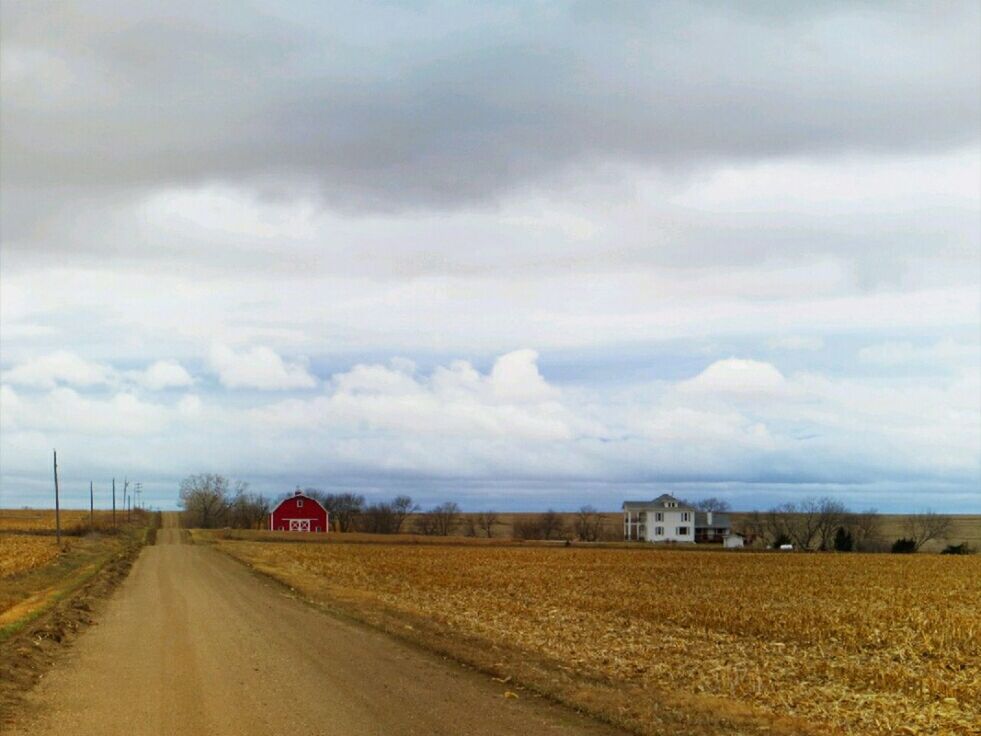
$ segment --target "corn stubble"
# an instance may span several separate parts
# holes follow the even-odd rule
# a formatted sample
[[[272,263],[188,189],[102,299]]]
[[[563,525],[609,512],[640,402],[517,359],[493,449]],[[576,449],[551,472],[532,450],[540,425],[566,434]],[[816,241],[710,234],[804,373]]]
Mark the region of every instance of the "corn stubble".
[[[978,734],[981,710],[981,558],[924,555],[798,555],[585,549],[509,548],[222,542],[227,551],[288,580],[291,570],[324,579],[336,592],[356,592],[390,608],[429,619],[451,631],[508,644],[589,676],[658,693],[669,689],[689,695],[693,707],[749,706],[762,715],[798,719],[831,734]]]
[[[0,510],[0,532],[19,532],[32,533],[53,532],[56,527],[55,511],[44,509],[24,509],[12,510]],[[67,534],[89,529],[90,515],[88,510],[68,509],[60,511],[62,532]],[[112,520],[112,511],[99,510],[94,512],[95,529],[111,528]],[[123,520],[126,515],[124,510],[119,515],[119,521]]]
[[[22,572],[45,565],[58,557],[60,551],[51,538],[26,535],[2,535],[0,539],[0,579]]]
[[[54,541],[54,533],[56,525],[54,510],[0,510],[0,579],[46,565],[56,559],[61,552]],[[85,510],[62,510],[61,515],[62,533],[68,535],[90,530],[90,513]],[[112,512],[99,510],[94,513],[95,530],[111,528]],[[62,547],[66,549],[70,543],[64,537]]]

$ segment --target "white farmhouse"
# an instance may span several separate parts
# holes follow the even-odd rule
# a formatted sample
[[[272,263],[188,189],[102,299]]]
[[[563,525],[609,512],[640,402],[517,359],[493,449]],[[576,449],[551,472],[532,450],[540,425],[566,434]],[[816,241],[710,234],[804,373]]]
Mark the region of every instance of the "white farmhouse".
[[[656,542],[678,542],[695,543],[695,520],[696,510],[668,494],[664,494],[651,501],[627,501],[623,503],[624,521],[624,539],[629,540]]]

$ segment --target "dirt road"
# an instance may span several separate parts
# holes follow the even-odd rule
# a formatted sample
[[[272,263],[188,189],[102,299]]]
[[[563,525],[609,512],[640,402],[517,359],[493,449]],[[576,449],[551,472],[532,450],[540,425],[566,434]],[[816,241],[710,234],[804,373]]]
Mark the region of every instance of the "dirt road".
[[[80,638],[61,667],[49,674],[28,698],[25,715],[10,733],[95,736],[159,734],[168,736],[277,734],[398,735],[584,734],[610,736],[616,732],[559,707],[526,696],[516,700],[503,697],[507,686],[362,626],[331,618],[286,595],[282,589],[208,547],[183,544],[175,515],[169,515],[154,547],[145,549],[97,624]]]

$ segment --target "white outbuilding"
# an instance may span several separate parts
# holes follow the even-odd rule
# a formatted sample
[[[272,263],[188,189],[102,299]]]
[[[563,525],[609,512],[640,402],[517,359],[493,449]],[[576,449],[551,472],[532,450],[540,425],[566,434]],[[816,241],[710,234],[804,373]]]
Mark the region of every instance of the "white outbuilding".
[[[746,546],[746,539],[742,534],[731,532],[724,538],[723,543],[724,548],[729,549],[740,549]]]

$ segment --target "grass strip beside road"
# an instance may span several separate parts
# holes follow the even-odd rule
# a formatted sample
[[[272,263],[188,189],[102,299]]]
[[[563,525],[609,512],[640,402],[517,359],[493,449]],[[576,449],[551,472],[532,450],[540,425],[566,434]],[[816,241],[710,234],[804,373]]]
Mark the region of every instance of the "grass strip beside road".
[[[103,570],[107,564],[134,556],[136,551],[151,538],[152,530],[145,527],[122,530],[117,534],[96,534],[86,537],[67,538],[52,560],[46,564],[10,574],[0,578],[0,644],[5,641],[47,612],[58,603],[70,597]],[[14,536],[0,534],[0,557],[5,553],[5,544],[12,548],[11,540]],[[51,538],[50,544],[55,547],[55,541]]]
[[[92,622],[95,611],[125,578],[143,546],[154,542],[155,529],[149,525],[122,528],[118,534],[95,534],[68,540],[56,558],[49,563],[0,577],[0,731],[12,721],[24,697],[64,653],[67,646]],[[0,555],[5,535],[0,533]]]

